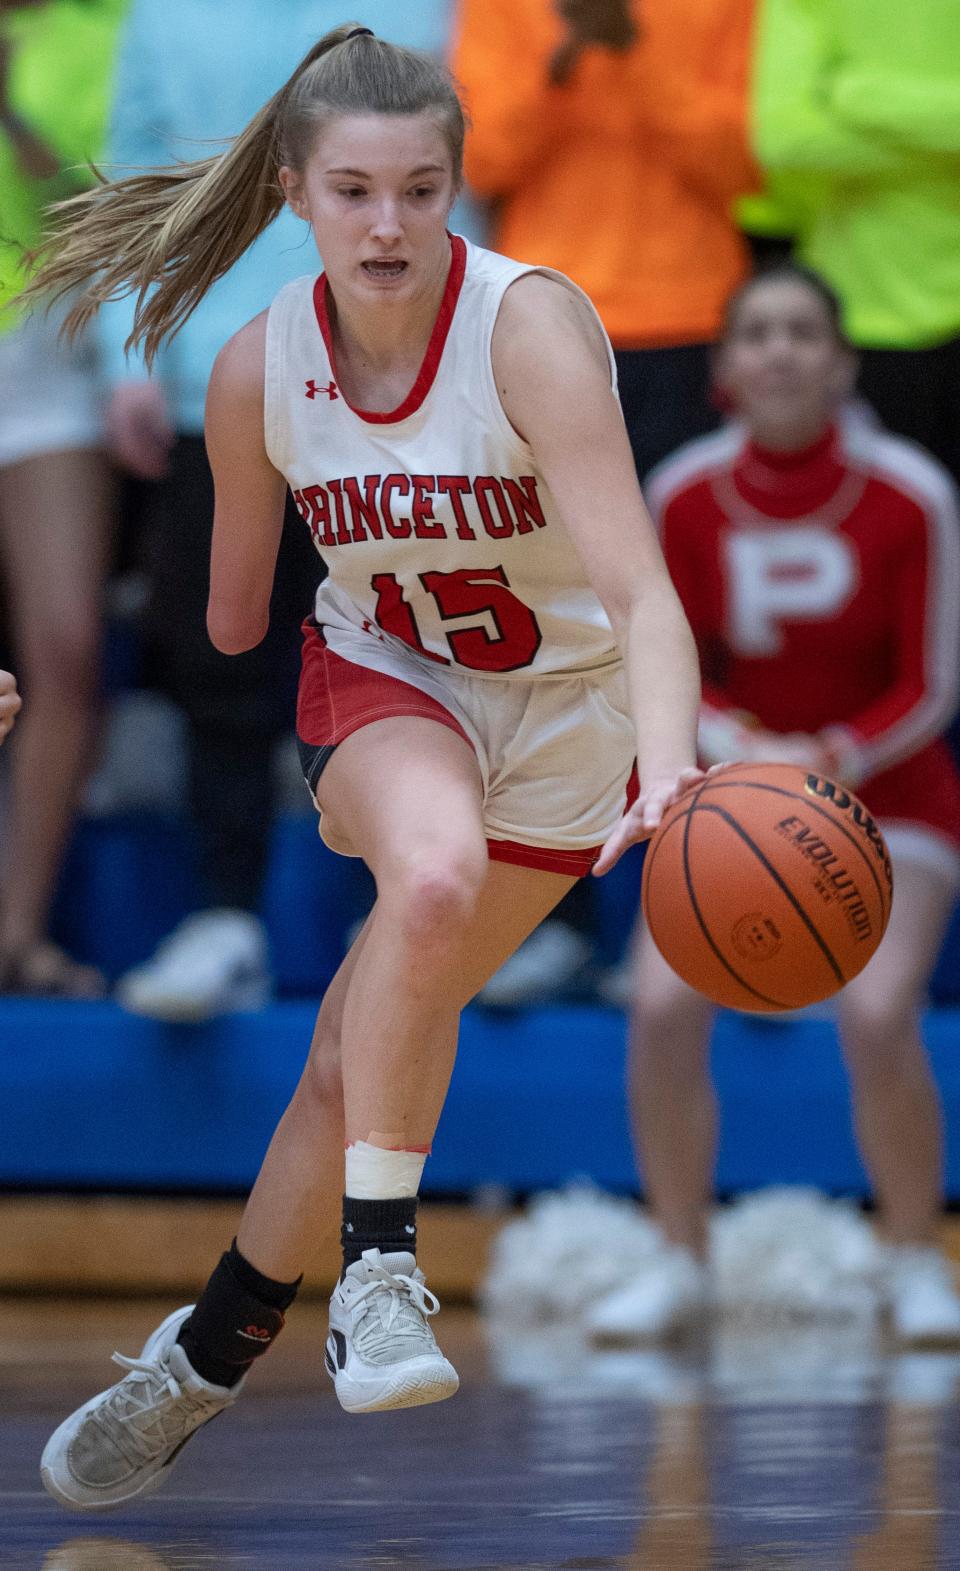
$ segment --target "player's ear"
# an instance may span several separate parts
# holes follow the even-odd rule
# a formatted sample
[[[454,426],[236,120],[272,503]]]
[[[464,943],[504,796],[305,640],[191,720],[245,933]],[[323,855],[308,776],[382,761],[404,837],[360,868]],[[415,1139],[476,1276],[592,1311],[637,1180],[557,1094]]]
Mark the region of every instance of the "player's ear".
[[[288,165],[282,165],[278,170],[278,178],[286,200],[292,211],[301,219],[308,220],[310,215],[306,203],[305,193],[302,178],[298,172]]]

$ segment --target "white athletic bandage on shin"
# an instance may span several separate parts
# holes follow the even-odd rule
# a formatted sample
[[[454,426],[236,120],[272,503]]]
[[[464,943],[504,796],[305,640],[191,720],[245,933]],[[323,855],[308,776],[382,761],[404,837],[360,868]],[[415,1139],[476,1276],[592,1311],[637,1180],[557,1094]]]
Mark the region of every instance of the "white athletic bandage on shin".
[[[388,1149],[363,1141],[347,1143],[345,1151],[345,1195],[355,1199],[396,1199],[415,1196],[418,1191],[428,1150]]]

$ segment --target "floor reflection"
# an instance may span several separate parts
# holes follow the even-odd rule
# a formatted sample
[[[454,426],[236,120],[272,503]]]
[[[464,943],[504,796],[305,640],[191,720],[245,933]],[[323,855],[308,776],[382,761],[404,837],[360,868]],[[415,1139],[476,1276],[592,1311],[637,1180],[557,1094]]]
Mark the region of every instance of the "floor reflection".
[[[62,1338],[29,1374],[14,1339],[0,1339],[0,1563],[2,1571],[521,1571],[931,1571],[960,1566],[960,1518],[955,1481],[960,1460],[960,1353],[891,1355],[878,1332],[861,1328],[722,1328],[708,1340],[676,1350],[595,1351],[567,1329],[482,1324],[472,1315],[445,1312],[444,1342],[466,1375],[460,1396],[443,1406],[361,1420],[340,1414],[319,1370],[315,1326],[308,1316],[256,1390],[225,1421],[196,1438],[166,1490],[108,1518],[67,1518],[39,1490],[35,1468],[44,1437],[67,1402],[95,1390],[105,1345],[132,1345],[154,1316],[150,1305],[108,1310],[74,1346]],[[39,1353],[45,1314],[31,1313],[29,1337]]]
[[[492,1372],[500,1384],[538,1391],[541,1400],[568,1400],[586,1389],[613,1399],[684,1403],[707,1396],[712,1403],[762,1404],[859,1403],[891,1400],[936,1407],[954,1402],[960,1392],[960,1350],[904,1352],[892,1350],[882,1329],[875,1324],[717,1325],[705,1337],[672,1347],[600,1348],[592,1346],[574,1324],[526,1325],[490,1319],[482,1324]]]
[[[549,1465],[602,1453],[601,1430],[616,1430],[615,1413],[640,1403],[647,1409],[635,1515],[640,1524],[629,1553],[615,1563],[626,1571],[919,1571],[960,1566],[960,1537],[954,1484],[960,1439],[956,1401],[960,1385],[960,1352],[891,1352],[878,1326],[719,1326],[704,1340],[676,1349],[593,1349],[573,1327],[522,1327],[491,1323],[486,1328],[492,1366],[503,1385],[525,1390],[539,1415],[541,1452]]]
[[[99,1537],[69,1539],[51,1551],[41,1562],[41,1571],[174,1571],[183,1566],[194,1567],[203,1563],[194,1558],[171,1560],[146,1546],[119,1539]],[[207,1560],[208,1565],[217,1564],[212,1560]]]

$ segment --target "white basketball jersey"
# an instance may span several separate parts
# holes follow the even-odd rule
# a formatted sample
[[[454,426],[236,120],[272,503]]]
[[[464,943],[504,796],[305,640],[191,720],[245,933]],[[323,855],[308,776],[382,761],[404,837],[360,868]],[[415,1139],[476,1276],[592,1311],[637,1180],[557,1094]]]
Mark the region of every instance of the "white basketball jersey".
[[[269,310],[266,346],[265,427],[267,456],[284,476],[330,574],[317,591],[316,617],[336,653],[338,629],[359,629],[390,642],[398,640],[423,658],[478,675],[503,677],[579,671],[618,660],[611,628],[529,447],[503,414],[490,361],[492,334],[504,291],[520,275],[541,270],[509,260],[453,236],[450,274],[421,370],[404,404],[386,414],[352,408],[339,388],[326,308],[326,277],[297,279],[281,290]]]

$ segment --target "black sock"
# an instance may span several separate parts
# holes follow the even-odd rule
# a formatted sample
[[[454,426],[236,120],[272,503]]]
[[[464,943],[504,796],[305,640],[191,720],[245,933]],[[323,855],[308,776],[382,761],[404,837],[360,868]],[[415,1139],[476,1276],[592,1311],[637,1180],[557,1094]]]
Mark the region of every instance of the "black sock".
[[[238,1252],[236,1239],[215,1268],[189,1319],[185,1322],[177,1338],[195,1372],[210,1383],[233,1387],[257,1357],[266,1352],[284,1325],[284,1312],[292,1303],[302,1278],[293,1283],[280,1283],[260,1273]]]
[[[343,1271],[360,1259],[365,1249],[377,1248],[386,1253],[405,1251],[416,1254],[416,1234],[417,1196],[394,1199],[358,1199],[344,1195],[341,1240],[343,1252]]]

